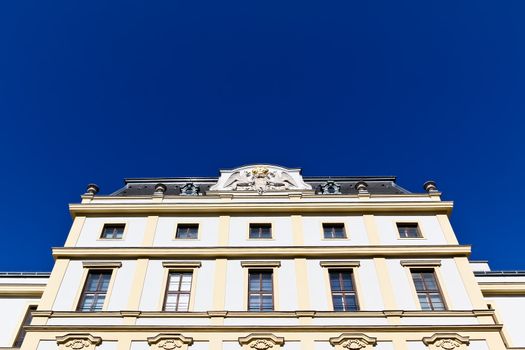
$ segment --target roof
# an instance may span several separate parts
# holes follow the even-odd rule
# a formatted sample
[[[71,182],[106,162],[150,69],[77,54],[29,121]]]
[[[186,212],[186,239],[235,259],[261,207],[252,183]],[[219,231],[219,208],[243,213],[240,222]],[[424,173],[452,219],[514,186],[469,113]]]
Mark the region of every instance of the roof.
[[[155,184],[163,183],[167,188],[165,195],[180,195],[182,186],[191,183],[199,188],[199,193],[203,195],[207,194],[211,186],[217,183],[219,177],[159,177],[155,178],[125,178],[125,186],[110,195],[113,196],[123,197],[132,196],[153,196]],[[304,182],[312,186],[315,193],[321,193],[321,187],[328,182],[334,182],[340,186],[340,194],[347,195],[357,194],[356,183],[363,180],[368,185],[367,190],[372,194],[408,194],[410,192],[396,184],[396,176],[339,176],[335,177],[329,176],[317,176],[307,177],[303,177]]]

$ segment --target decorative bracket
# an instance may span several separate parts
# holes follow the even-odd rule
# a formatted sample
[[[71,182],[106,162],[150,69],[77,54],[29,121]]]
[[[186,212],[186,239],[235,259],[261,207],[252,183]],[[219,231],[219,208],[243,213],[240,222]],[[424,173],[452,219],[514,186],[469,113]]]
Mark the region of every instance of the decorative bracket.
[[[189,345],[190,347],[193,343],[193,338],[189,337],[186,337],[179,333],[161,333],[156,336],[147,338],[149,346],[153,350],[187,350]]]
[[[94,350],[96,346],[100,345],[102,341],[102,338],[93,336],[88,333],[70,333],[63,336],[57,336],[56,339],[60,350]]]
[[[456,333],[436,333],[430,337],[424,337],[422,340],[426,346],[427,345],[430,350],[460,350],[467,349],[469,342],[469,337],[465,337],[460,335]]]
[[[246,350],[269,350],[267,349],[275,350],[279,350],[284,343],[284,337],[278,337],[273,334],[269,333],[252,333],[245,337],[239,337],[238,340],[240,345]]]
[[[343,333],[338,337],[334,337],[329,339],[331,345],[335,347],[338,350],[369,350],[377,344],[377,339],[366,335],[362,333]]]

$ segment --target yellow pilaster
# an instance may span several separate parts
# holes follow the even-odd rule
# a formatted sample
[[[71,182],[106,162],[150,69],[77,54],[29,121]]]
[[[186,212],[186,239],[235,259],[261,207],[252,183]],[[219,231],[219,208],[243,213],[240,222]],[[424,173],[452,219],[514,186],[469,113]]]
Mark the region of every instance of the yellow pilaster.
[[[212,310],[217,311],[224,310],[225,306],[225,293],[226,289],[227,267],[227,259],[217,259],[215,262],[214,287],[213,292],[213,306]]]
[[[436,216],[438,220],[445,237],[447,243],[450,244],[459,244],[455,234],[450,223],[448,216],[445,214],[440,214]]]
[[[128,304],[128,310],[139,310],[140,301],[144,286],[149,259],[138,259],[136,265],[135,273],[134,274],[132,288],[129,299]]]
[[[157,225],[159,217],[160,216],[148,216],[147,220],[145,233],[144,238],[142,245],[142,246],[147,247],[153,246],[155,235]]]
[[[364,222],[368,237],[370,246],[371,245],[379,245],[380,241],[379,238],[379,234],[375,220],[374,215],[368,214],[364,215],[363,216]]]
[[[67,269],[69,263],[69,259],[57,259],[54,266],[46,287],[42,296],[41,301],[38,307],[38,310],[51,310],[55,301],[55,299]]]
[[[387,267],[386,260],[385,258],[374,258],[373,260],[374,262],[384,304],[384,310],[396,310],[397,306],[393,293],[393,289]]]
[[[466,257],[455,257],[454,260],[466,289],[472,304],[473,309],[487,309],[487,303],[484,299],[482,293],[473,273],[468,260]]]
[[[84,224],[86,217],[84,216],[76,216],[74,220],[71,228],[65,243],[64,246],[67,247],[71,247],[75,246],[77,242]]]
[[[219,246],[227,246],[228,244],[229,238],[230,220],[230,216],[220,216],[219,219]]]
[[[293,241],[295,246],[300,246],[304,245],[303,231],[302,220],[302,216],[300,215],[291,215]]]
[[[307,263],[306,259],[295,259],[295,264],[296,284],[298,299],[298,310],[307,310],[310,308],[309,293],[309,286],[307,276]]]

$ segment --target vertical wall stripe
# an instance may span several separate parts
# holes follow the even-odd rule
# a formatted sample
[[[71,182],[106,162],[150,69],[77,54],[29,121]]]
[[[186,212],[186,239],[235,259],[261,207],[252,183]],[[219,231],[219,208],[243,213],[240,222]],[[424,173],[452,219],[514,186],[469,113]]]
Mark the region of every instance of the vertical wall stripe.
[[[159,217],[160,216],[148,216],[147,220],[145,233],[144,238],[142,245],[146,247],[153,246],[155,235],[157,225]]]
[[[86,217],[84,216],[77,216],[74,220],[71,228],[65,243],[64,246],[67,247],[72,247],[76,245],[80,236]]]

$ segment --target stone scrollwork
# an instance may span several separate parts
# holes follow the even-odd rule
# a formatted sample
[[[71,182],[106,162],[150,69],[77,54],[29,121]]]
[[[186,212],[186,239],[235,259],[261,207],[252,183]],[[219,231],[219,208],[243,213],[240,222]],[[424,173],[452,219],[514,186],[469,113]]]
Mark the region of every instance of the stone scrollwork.
[[[377,342],[376,338],[370,337],[362,333],[343,333],[339,337],[329,338],[330,344],[336,348],[336,350],[368,350],[375,346]]]
[[[151,349],[154,350],[187,350],[188,346],[193,345],[193,338],[183,336],[182,334],[176,333],[161,333],[154,337],[150,337],[147,339]]]
[[[424,337],[422,340],[429,349],[434,350],[462,350],[467,349],[469,342],[469,337],[465,337],[460,335],[456,333],[437,333],[430,337]]]
[[[325,183],[321,185],[320,186],[320,194],[329,194],[327,195],[336,194],[341,194],[340,190],[341,186],[333,181],[330,180]]]
[[[284,337],[278,337],[272,334],[268,333],[252,333],[245,337],[239,337],[238,340],[240,345],[246,350],[279,350],[284,343]]]
[[[88,333],[70,333],[63,336],[56,337],[57,343],[60,350],[94,350],[97,346],[101,344],[102,340],[100,337],[95,337]]]

